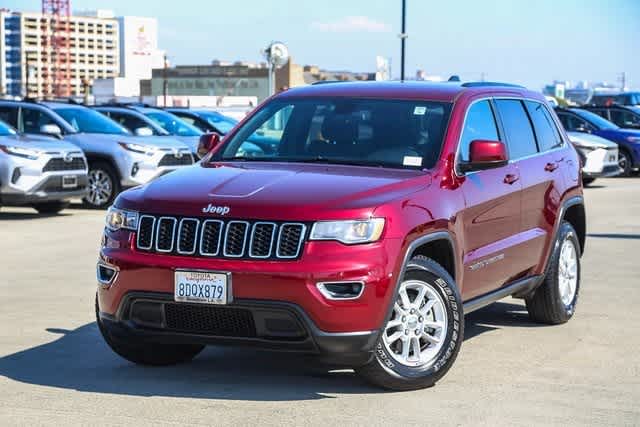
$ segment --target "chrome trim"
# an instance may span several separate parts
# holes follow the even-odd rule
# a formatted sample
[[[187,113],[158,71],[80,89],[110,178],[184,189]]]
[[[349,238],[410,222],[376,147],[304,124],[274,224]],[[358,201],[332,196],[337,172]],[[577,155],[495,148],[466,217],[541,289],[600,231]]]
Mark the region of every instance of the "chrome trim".
[[[217,256],[220,252],[222,237],[224,233],[225,225],[222,220],[213,219],[209,219],[202,222],[201,229],[201,234],[199,242],[199,254],[206,256]],[[220,224],[220,230],[218,234],[218,240],[217,251],[214,253],[204,252],[202,248],[203,244],[204,233],[203,231],[205,228],[207,223],[212,223],[216,222]]]
[[[178,253],[184,255],[190,255],[195,254],[198,244],[198,240],[197,238],[200,222],[197,218],[182,218],[178,224],[178,231],[177,242],[176,244]],[[181,251],[180,246],[182,227],[182,223],[186,221],[191,221],[195,222],[195,232],[193,240],[193,249],[190,251]]]
[[[102,261],[98,261],[96,268],[96,277],[98,282],[100,286],[104,288],[108,288],[114,283],[117,278],[119,274],[119,267],[110,265]],[[113,271],[114,273],[111,279],[105,279],[101,277],[100,268],[104,268]]]
[[[173,217],[162,216],[158,218],[155,236],[155,251],[163,253],[168,253],[172,252],[174,247],[175,235],[177,220]],[[171,238],[171,245],[168,250],[164,249],[160,249],[158,246],[158,241],[159,229],[161,225],[163,220],[169,220],[173,222],[173,226]]]
[[[325,298],[331,300],[339,301],[343,301],[354,300],[360,298],[364,292],[365,287],[365,283],[363,281],[351,280],[347,280],[343,281],[339,281],[321,282],[316,283],[316,287]],[[351,284],[353,283],[362,285],[360,291],[356,296],[345,297],[341,297],[327,289],[325,285],[332,284]]]
[[[252,225],[249,244],[249,257],[254,258],[263,259],[268,258],[271,256],[274,239],[276,234],[277,224],[272,222],[256,222]],[[256,225],[270,225],[273,227],[271,235],[271,239],[269,245],[269,251],[266,256],[260,255],[252,255],[252,245],[254,240]]]
[[[155,229],[156,217],[149,215],[140,215],[138,219],[138,223],[136,241],[136,248],[144,250],[149,250],[154,246]],[[150,218],[152,219],[151,234],[150,243],[147,247],[141,246],[139,241],[140,239],[140,228],[142,223],[142,219],[146,217]]]
[[[244,256],[246,245],[247,239],[247,235],[251,228],[249,222],[245,221],[232,220],[227,223],[227,225],[225,228],[225,234],[223,246],[223,254],[225,257],[240,258]],[[226,245],[230,227],[235,223],[242,224],[246,225],[245,231],[243,239],[243,244],[242,249],[239,255],[231,255],[227,253],[226,249]]]
[[[297,223],[287,222],[289,223],[284,223],[280,225],[277,242],[276,251],[276,257],[283,259],[293,259],[299,257],[301,247],[305,239],[306,231],[306,225],[301,223]],[[290,225],[301,226],[301,233],[300,238],[298,242],[298,246],[295,255],[291,256],[285,256],[281,255],[279,250],[282,232],[285,226]]]

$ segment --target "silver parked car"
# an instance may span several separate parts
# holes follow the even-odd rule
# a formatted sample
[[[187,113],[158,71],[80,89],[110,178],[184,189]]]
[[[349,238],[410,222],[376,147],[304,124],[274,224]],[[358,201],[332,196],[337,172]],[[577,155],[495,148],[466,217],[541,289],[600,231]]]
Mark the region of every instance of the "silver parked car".
[[[191,149],[184,143],[168,137],[145,137],[133,136],[127,129],[105,116],[89,108],[71,103],[56,102],[0,101],[0,118],[8,122],[22,132],[29,134],[44,134],[57,136],[80,147],[87,157],[89,171],[88,176],[88,194],[83,200],[86,206],[97,208],[104,208],[110,205],[122,189],[146,183],[159,176],[179,168],[188,166],[194,163]]]
[[[587,185],[593,182],[597,177],[609,177],[621,174],[622,170],[619,165],[618,152],[618,145],[606,139],[590,134],[579,132],[567,132],[570,141],[577,150],[583,163],[582,171],[583,183]]]
[[[83,197],[87,195],[87,163],[83,152],[77,147],[67,142],[47,137],[26,137],[0,120],[0,205],[11,206],[31,206],[41,213],[57,213],[68,206],[69,199]]]

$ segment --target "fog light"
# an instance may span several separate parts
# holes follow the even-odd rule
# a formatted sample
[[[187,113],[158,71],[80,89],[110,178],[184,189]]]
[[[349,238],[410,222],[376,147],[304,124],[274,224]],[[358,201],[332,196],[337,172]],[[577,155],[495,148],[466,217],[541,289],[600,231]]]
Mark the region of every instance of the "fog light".
[[[327,282],[317,283],[317,287],[324,297],[331,300],[350,300],[359,298],[362,294],[364,290],[364,282]]]
[[[113,267],[100,263],[98,263],[97,268],[97,279],[100,284],[104,286],[110,286],[113,282],[117,275],[117,269]]]

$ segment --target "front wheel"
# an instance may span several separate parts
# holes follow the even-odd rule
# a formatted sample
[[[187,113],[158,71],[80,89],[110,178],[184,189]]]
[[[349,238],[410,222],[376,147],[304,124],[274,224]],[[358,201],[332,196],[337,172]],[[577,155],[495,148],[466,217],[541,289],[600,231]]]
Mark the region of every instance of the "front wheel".
[[[526,305],[530,318],[536,322],[550,324],[559,324],[567,322],[574,314],[580,290],[580,245],[575,231],[569,222],[563,221],[560,226],[547,271],[543,283],[537,288],[533,294],[525,299]]]
[[[112,204],[120,189],[118,177],[114,169],[109,163],[98,161],[90,164],[88,174],[88,184],[89,190],[87,195],[83,200],[83,204],[87,207],[95,209],[104,209]]]
[[[630,155],[625,150],[621,149],[618,154],[618,162],[619,166],[622,171],[619,176],[626,177],[630,176],[632,171],[632,160]]]
[[[433,386],[440,378],[444,376],[455,360],[463,339],[463,307],[459,293],[452,278],[444,268],[432,259],[417,255],[409,263],[394,299],[392,313],[380,334],[375,350],[375,357],[366,365],[355,369],[357,372],[374,385],[393,390],[412,390]]]

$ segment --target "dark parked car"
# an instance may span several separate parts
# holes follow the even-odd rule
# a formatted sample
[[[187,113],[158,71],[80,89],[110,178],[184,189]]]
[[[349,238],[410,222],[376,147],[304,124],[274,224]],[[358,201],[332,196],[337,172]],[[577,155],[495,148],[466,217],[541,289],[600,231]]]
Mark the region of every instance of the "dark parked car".
[[[225,136],[238,122],[237,120],[226,116],[218,112],[203,108],[188,109],[184,108],[170,107],[172,108],[166,108],[165,110],[179,117],[184,121],[198,128],[204,133],[215,132]]]
[[[612,122],[621,128],[640,129],[640,106],[625,106],[623,105],[597,106],[590,105],[581,107],[582,108],[595,113]]]
[[[556,112],[566,131],[571,132],[580,132],[593,134],[602,137],[618,144],[619,148],[618,157],[619,161],[619,165],[622,170],[622,176],[629,176],[632,172],[640,167],[640,130],[628,129],[624,129],[594,113],[580,108],[556,108]]]
[[[510,295],[525,299],[531,320],[548,324],[566,323],[574,314],[580,291],[580,264],[586,228],[578,155],[543,96],[519,87],[484,83],[358,82],[314,85],[283,91],[257,109],[221,140],[217,134],[203,135],[200,146],[208,151],[200,163],[121,194],[107,215],[97,269],[97,324],[107,344],[119,355],[138,364],[168,365],[191,360],[207,345],[229,344],[314,354],[334,364],[351,367],[374,384],[399,391],[432,386],[449,371],[463,342],[465,314]],[[273,142],[271,151],[257,151],[250,137],[259,131]]]
[[[602,105],[606,106],[615,104],[624,105],[640,105],[640,92],[621,92],[623,93],[611,94],[597,94],[593,95],[589,101],[590,104],[595,105]]]

